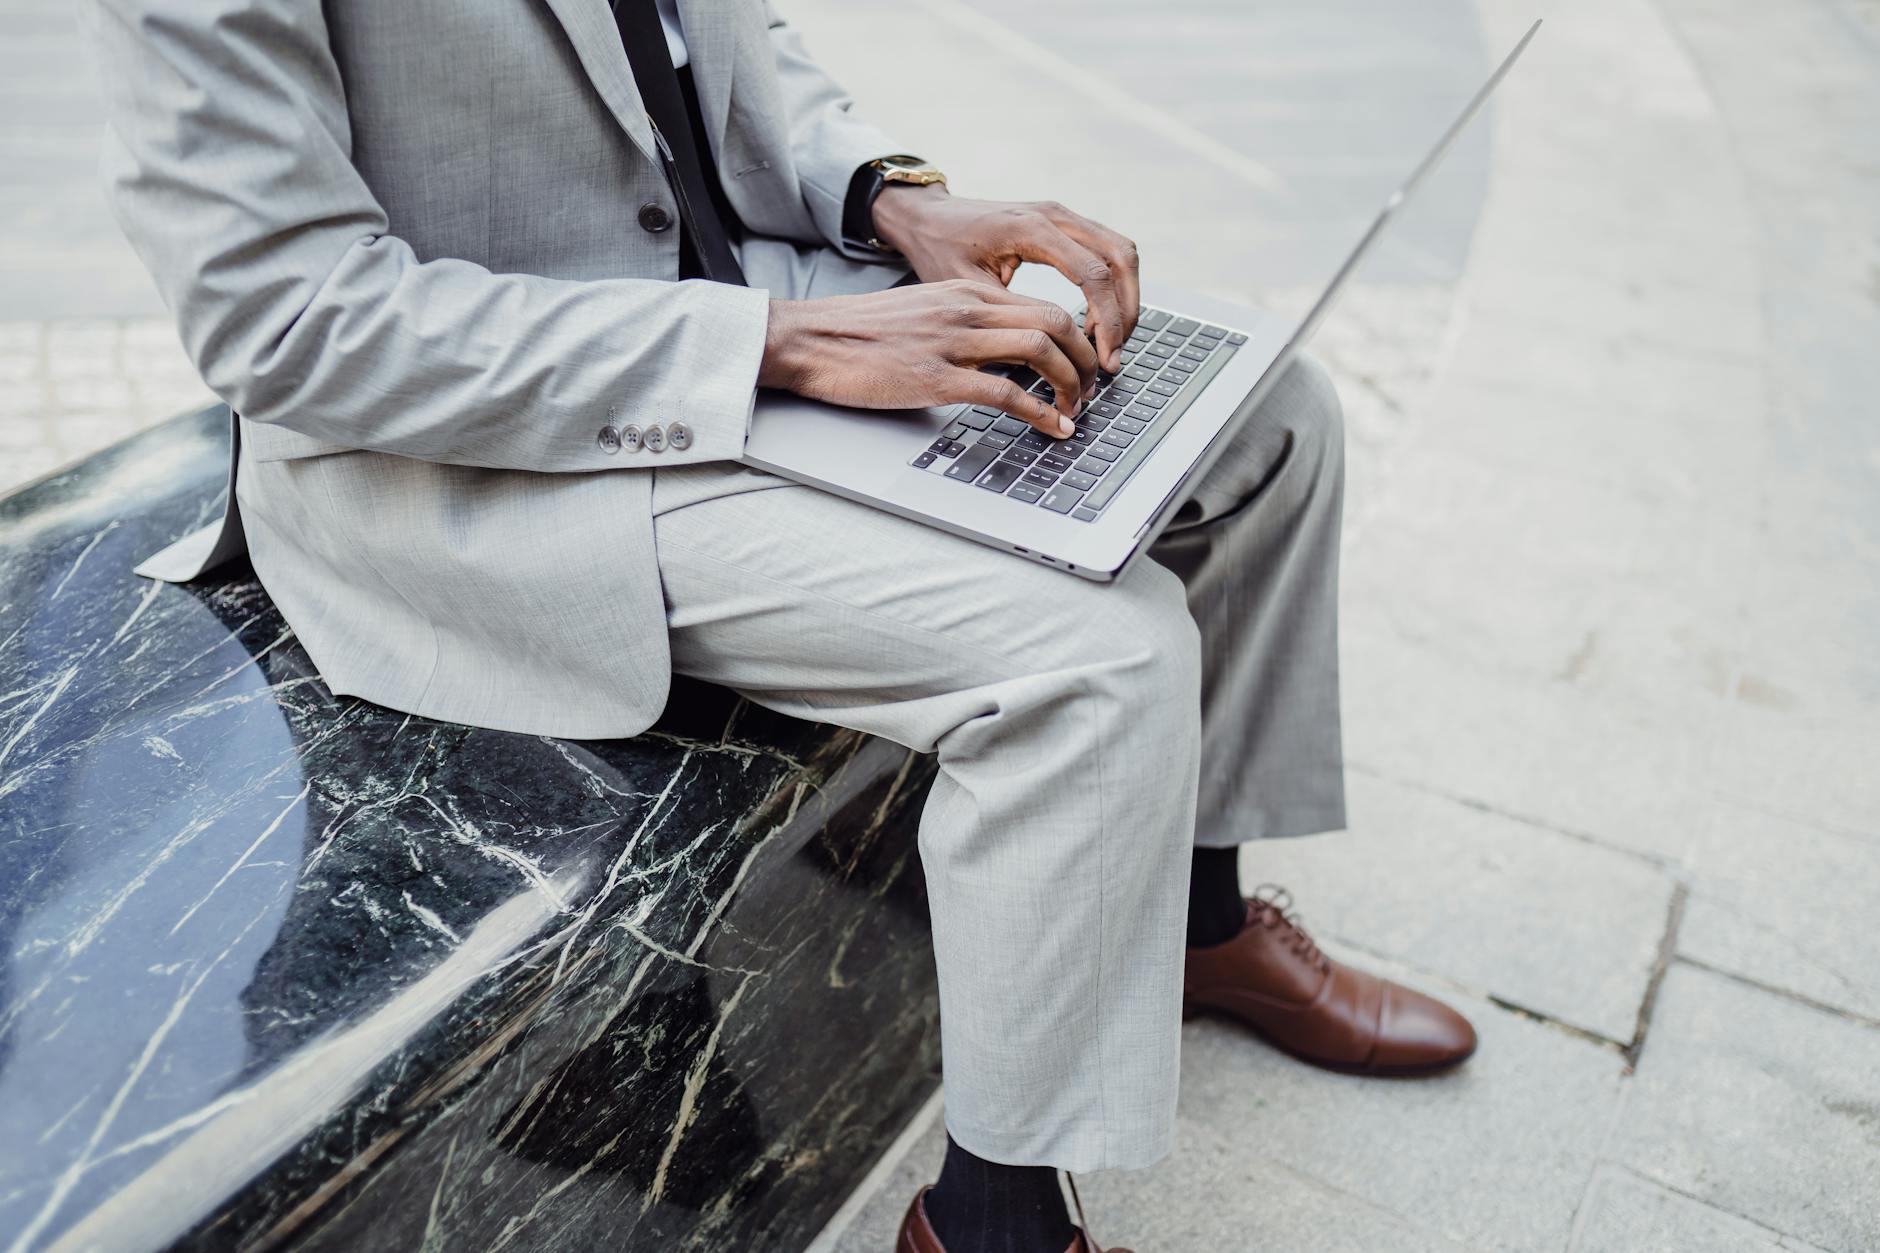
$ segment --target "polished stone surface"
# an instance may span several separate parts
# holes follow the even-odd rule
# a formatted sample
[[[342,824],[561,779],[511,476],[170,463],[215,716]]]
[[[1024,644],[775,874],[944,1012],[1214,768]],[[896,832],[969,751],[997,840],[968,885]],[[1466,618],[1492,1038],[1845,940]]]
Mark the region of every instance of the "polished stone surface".
[[[680,684],[659,726],[633,741],[567,742],[435,723],[330,694],[245,563],[187,589],[135,579],[130,564],[219,508],[226,416],[216,409],[169,423],[0,503],[0,1249],[697,1249],[801,1247],[934,1085],[938,1013],[914,830],[930,764],[887,742],[780,718],[715,689]]]

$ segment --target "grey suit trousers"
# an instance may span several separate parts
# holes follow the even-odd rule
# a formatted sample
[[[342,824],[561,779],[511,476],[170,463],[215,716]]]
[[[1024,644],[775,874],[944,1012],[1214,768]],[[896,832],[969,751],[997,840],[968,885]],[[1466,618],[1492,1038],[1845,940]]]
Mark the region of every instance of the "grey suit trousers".
[[[653,469],[654,530],[675,670],[730,687],[775,710],[869,732],[938,756],[940,770],[920,825],[940,986],[948,1129],[962,1146],[989,1160],[1081,1170],[1146,1167],[1170,1149],[1178,1074],[1180,992],[1190,848],[1343,826],[1336,613],[1343,460],[1339,402],[1323,369],[1305,359],[1293,367],[1201,483],[1151,554],[1111,586],[1088,583],[933,529],[727,462]]]

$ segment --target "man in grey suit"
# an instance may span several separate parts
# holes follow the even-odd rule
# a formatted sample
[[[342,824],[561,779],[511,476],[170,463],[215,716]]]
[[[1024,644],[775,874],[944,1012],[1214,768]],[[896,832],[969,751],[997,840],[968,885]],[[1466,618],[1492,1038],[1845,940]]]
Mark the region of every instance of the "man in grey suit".
[[[1058,437],[1135,328],[1138,259],[1126,238],[1059,205],[970,201],[861,120],[771,8],[751,0],[367,0],[96,0],[93,13],[111,111],[106,171],[121,223],[154,274],[203,377],[240,414],[228,516],[141,567],[156,577],[184,579],[242,548],[333,689],[431,717],[569,738],[635,735],[659,714],[674,670],[733,687],[759,703],[938,753],[940,771],[921,823],[943,1012],[949,1152],[940,1183],[909,1207],[903,1250],[1080,1249],[1053,1171],[1148,1166],[1170,1148],[1182,1014],[1226,1013],[1306,1061],[1369,1073],[1437,1070],[1468,1056],[1474,1034],[1445,1006],[1325,958],[1272,895],[1242,896],[1234,856],[1243,841],[1339,828],[1344,818],[1337,698],[1336,580],[1343,455],[1336,396],[1319,367],[1297,365],[1195,492],[1152,555],[1111,586],[1094,585],[736,464],[758,385],[870,408],[988,400]],[[1053,265],[1085,289],[1090,330],[1003,287],[1021,261]],[[1056,385],[1054,407],[977,367],[1021,361]]]

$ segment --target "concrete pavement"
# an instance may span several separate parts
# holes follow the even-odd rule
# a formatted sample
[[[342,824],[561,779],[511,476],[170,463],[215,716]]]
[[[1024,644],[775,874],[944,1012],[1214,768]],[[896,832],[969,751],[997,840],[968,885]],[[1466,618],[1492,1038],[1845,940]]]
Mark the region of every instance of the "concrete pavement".
[[[1819,0],[1764,7],[1726,0],[1585,0],[1558,9],[1498,104],[1476,171],[1464,160],[1415,253],[1456,263],[1376,266],[1323,345],[1355,410],[1344,648],[1353,830],[1338,837],[1250,847],[1243,873],[1288,884],[1330,948],[1452,998],[1481,1026],[1482,1052],[1454,1077],[1397,1085],[1310,1072],[1214,1022],[1187,1027],[1178,1152],[1151,1173],[1086,1180],[1098,1235],[1139,1249],[1867,1250],[1880,1247],[1880,943],[1868,921],[1880,899],[1880,405],[1880,8]],[[889,25],[971,78],[973,111],[925,123],[923,152],[1028,189],[1053,170],[1033,153],[994,169],[1013,136],[1053,116],[1022,64],[1035,45],[1268,165],[1302,206],[1247,225],[1229,175],[1191,165],[1179,198],[1214,215],[1159,231],[1154,210],[1113,189],[1074,197],[1129,223],[1157,268],[1293,308],[1353,233],[1352,219],[1535,13],[1512,0],[1439,16],[1419,42],[1400,6],[1192,5],[921,3],[871,16],[829,0],[804,10],[869,107],[906,93],[870,54]],[[912,1188],[932,1178],[942,1150],[938,1124],[916,1129],[823,1239],[841,1253],[885,1249]],[[1106,136],[1121,167],[1156,141],[1124,126]],[[851,22],[878,25],[877,42],[846,40]],[[1288,122],[1313,116],[1310,143],[1293,143]],[[1162,59],[1140,74],[1126,68],[1141,48]]]
[[[1871,0],[1584,0],[1558,9],[1502,98],[1320,340],[1352,413],[1344,652],[1353,815],[1349,834],[1249,849],[1246,875],[1288,883],[1326,947],[1457,1001],[1481,1027],[1483,1051],[1458,1075],[1383,1084],[1311,1072],[1211,1022],[1187,1027],[1178,1154],[1154,1171],[1087,1180],[1098,1234],[1144,1253],[1217,1247],[1289,1250],[1870,1250],[1880,1241],[1880,738],[1880,90],[1880,7]],[[1062,198],[1133,233],[1158,275],[1298,312],[1394,180],[1534,13],[1516,0],[1076,2],[798,0],[783,7],[874,117],[949,169],[962,191]],[[70,14],[55,0],[0,0],[0,479],[28,478],[202,394],[94,190],[95,110]],[[939,1165],[931,1115],[856,1196],[819,1247],[884,1251],[907,1195]]]

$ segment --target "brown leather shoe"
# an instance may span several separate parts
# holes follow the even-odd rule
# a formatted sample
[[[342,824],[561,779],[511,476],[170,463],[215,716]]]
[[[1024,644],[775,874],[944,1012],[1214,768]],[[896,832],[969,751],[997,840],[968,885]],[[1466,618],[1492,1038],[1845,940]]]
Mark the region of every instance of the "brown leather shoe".
[[[894,1253],[947,1253],[932,1229],[925,1212],[924,1199],[930,1188],[922,1188],[911,1203],[902,1224]],[[1064,1253],[1105,1253],[1107,1252],[1086,1236],[1088,1225],[1085,1219],[1085,1225]],[[1081,1200],[1072,1181],[1072,1190],[1077,1202],[1078,1218],[1084,1219]],[[1112,1248],[1106,1253],[1131,1253],[1128,1249]]]
[[[1426,1074],[1455,1066],[1473,1054],[1478,1040],[1472,1027],[1460,1014],[1428,996],[1337,962],[1324,955],[1289,912],[1291,895],[1282,888],[1263,888],[1247,901],[1247,921],[1238,937],[1220,945],[1186,950],[1183,1019],[1206,1013],[1231,1016],[1283,1051],[1310,1064],[1339,1072],[1395,1076]]]

